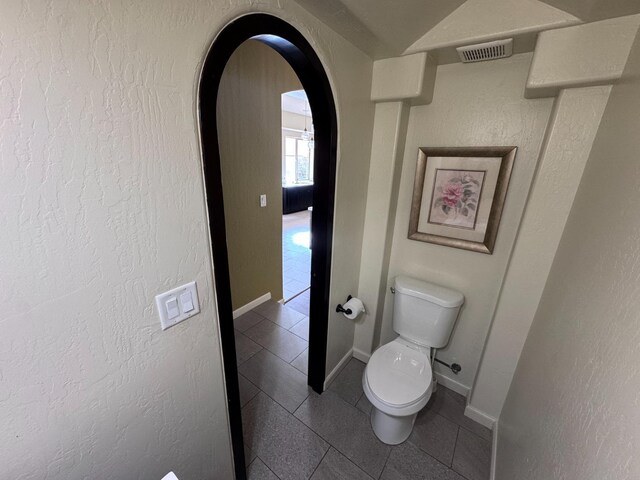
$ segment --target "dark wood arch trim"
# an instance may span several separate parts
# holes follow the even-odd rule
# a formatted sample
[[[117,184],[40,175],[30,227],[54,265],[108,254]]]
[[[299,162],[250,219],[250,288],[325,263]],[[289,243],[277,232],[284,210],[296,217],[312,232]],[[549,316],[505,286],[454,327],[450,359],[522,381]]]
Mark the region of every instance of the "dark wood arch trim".
[[[308,383],[319,394],[324,388],[329,301],[337,147],[337,117],[332,89],[323,65],[312,47],[300,32],[284,21],[272,15],[257,13],[240,17],[226,26],[215,39],[206,57],[199,86],[199,109],[204,175],[215,276],[215,283],[228,405],[236,479],[246,479],[239,390],[236,361],[223,196],[216,112],[217,97],[222,74],[229,59],[238,46],[248,39],[257,39],[279,52],[295,71],[307,94],[314,121],[314,182],[312,226],[313,236],[311,271],[310,329]]]

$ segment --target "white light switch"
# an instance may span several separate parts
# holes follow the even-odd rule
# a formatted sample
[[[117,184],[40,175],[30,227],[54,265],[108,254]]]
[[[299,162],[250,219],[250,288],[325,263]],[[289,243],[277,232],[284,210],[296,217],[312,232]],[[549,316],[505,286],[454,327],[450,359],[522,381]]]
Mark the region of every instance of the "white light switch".
[[[267,198],[266,194],[261,194],[260,197],[260,207],[266,207],[267,205]]]
[[[180,300],[183,312],[187,313],[193,310],[194,309],[191,292],[190,291],[186,291],[180,295]]]
[[[195,281],[189,283],[166,292],[155,297],[156,305],[161,322],[161,327],[164,330],[182,321],[195,315],[200,312],[197,290]]]
[[[178,307],[178,303],[176,298],[174,297],[170,297],[165,303],[167,314],[167,318],[170,320],[174,319],[180,315],[180,311]]]

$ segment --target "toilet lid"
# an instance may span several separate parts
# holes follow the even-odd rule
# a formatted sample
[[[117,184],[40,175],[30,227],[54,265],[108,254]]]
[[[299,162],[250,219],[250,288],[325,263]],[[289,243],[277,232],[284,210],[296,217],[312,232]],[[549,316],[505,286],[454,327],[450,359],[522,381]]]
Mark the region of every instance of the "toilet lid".
[[[373,353],[366,368],[367,380],[374,395],[387,404],[398,406],[414,403],[425,394],[432,381],[432,372],[428,357],[422,353],[412,349],[405,345],[394,341],[381,347]]]

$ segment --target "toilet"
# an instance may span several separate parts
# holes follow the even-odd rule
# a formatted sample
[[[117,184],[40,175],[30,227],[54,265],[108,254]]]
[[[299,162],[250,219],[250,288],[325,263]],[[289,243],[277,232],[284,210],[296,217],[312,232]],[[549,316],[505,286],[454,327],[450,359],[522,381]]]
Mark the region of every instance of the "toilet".
[[[447,344],[464,298],[460,292],[438,285],[404,276],[397,276],[394,281],[393,329],[400,336],[376,350],[372,355],[363,374],[363,390],[373,407],[371,421],[374,433],[384,443],[394,445],[404,442],[410,435],[418,412],[427,404],[436,384],[432,374],[431,355]]]

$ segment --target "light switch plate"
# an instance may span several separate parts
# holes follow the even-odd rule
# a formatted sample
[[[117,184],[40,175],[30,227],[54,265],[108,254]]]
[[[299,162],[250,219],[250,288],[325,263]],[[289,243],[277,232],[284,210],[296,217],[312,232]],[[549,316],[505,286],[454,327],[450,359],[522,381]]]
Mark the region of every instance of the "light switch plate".
[[[196,282],[194,281],[161,294],[155,297],[156,305],[160,319],[162,331],[199,313],[200,309],[197,291]],[[177,303],[178,315],[174,316],[175,312],[170,312],[171,307],[175,306]],[[190,297],[191,302],[187,301]]]
[[[260,197],[260,207],[266,207],[267,205],[267,195],[265,194],[261,194]]]

